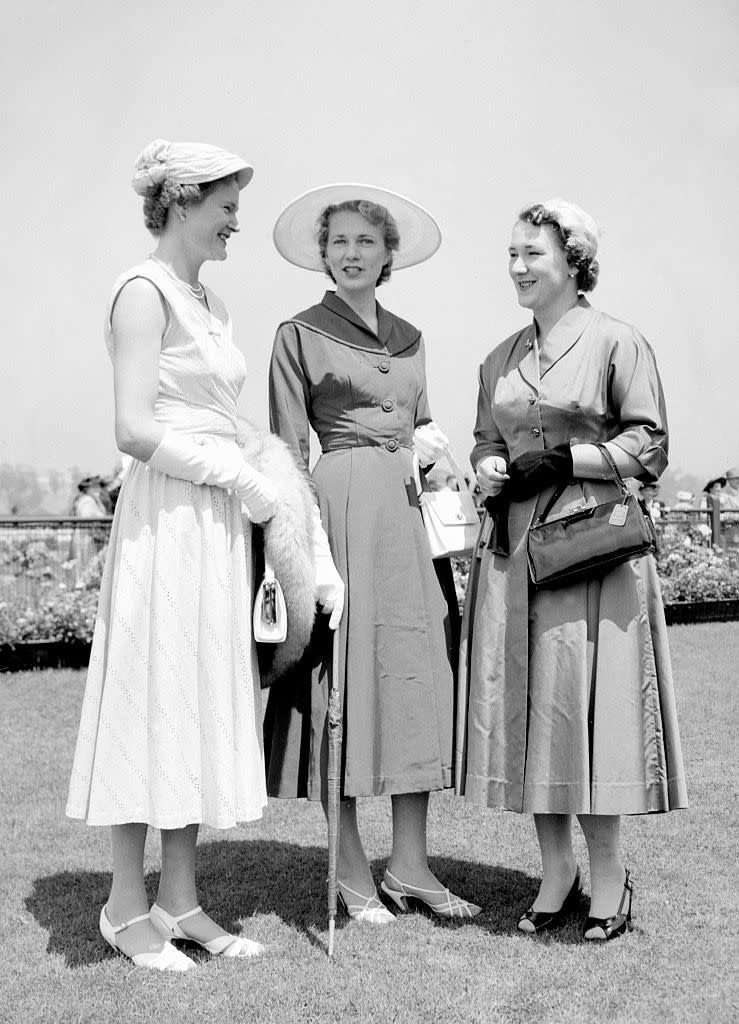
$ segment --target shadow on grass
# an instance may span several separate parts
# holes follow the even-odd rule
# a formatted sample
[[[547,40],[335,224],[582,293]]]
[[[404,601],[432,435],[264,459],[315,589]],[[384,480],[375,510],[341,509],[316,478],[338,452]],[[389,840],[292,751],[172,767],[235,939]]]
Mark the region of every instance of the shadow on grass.
[[[315,946],[325,950],[327,849],[268,840],[223,841],[205,842],[198,846],[197,881],[200,903],[225,930],[239,932],[241,920],[256,915],[274,915],[306,937]],[[35,879],[33,893],[26,898],[26,908],[49,934],[47,952],[64,956],[69,967],[85,966],[103,961],[111,954],[98,932],[98,915],[107,898],[111,879],[110,872],[67,871]],[[492,934],[514,933],[518,916],[532,903],[539,881],[517,870],[447,858],[431,858],[430,867],[451,890],[483,906],[483,913],[472,922],[445,921],[428,912],[428,916],[441,927],[479,927]],[[573,928],[567,927],[549,937],[548,941],[567,942],[581,941]],[[145,879],[151,903],[155,902],[159,872],[150,872]],[[372,863],[373,874],[379,884],[385,860]],[[337,928],[345,927],[349,919],[340,911],[337,917]]]

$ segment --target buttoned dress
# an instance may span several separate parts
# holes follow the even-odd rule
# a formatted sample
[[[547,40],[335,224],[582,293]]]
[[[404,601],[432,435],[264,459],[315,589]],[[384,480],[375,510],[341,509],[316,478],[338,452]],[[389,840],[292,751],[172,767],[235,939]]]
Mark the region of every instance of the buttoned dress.
[[[423,339],[419,330],[379,306],[377,335],[334,292],[327,292],[322,302],[278,326],[270,368],[270,427],[286,441],[302,465],[308,468],[310,429],[317,435],[322,453],[311,474],[334,561],[346,587],[345,609],[339,629],[339,683],[345,711],[341,790],[346,797],[434,790],[452,786],[453,673],[447,647],[451,615],[439,585],[413,488],[411,445],[414,426],[431,420],[426,393]],[[320,799],[325,793],[330,646],[325,616],[321,616],[310,652],[296,672],[271,689],[264,723],[269,795]]]
[[[456,759],[458,792],[479,804],[537,813],[586,813],[611,815],[663,811],[686,806],[686,790],[665,621],[654,557],[649,555],[567,586],[534,590],[529,581],[526,550],[527,529],[554,492],[549,487],[529,500],[510,503],[508,557],[497,553],[488,541],[492,523],[486,526],[472,567],[463,622]],[[612,442],[641,463],[643,480],[655,480],[667,465],[667,425],[661,385],[652,349],[635,328],[597,311],[582,297],[551,331],[541,356],[534,324],[513,335],[489,355],[481,367],[473,465],[491,454],[510,462],[524,452],[541,451],[563,443]],[[612,481],[586,479],[568,486],[553,512],[578,498],[593,496],[599,502],[614,500],[620,492]]]
[[[123,480],[114,516],[103,574],[66,814],[95,826],[139,822],[173,830],[195,822],[225,828],[260,817],[266,802],[261,727],[261,698],[256,653],[251,628],[252,583],[250,522],[242,517],[242,503],[232,491],[171,477],[133,458]],[[203,446],[235,446],[238,395],[245,380],[245,359],[233,342],[230,315],[216,295],[207,288],[207,309],[151,258],[118,278],[109,306],[104,336],[112,356],[114,343],[109,315],[125,283],[140,277],[155,285],[167,308],[167,325],[161,342],[155,420]]]

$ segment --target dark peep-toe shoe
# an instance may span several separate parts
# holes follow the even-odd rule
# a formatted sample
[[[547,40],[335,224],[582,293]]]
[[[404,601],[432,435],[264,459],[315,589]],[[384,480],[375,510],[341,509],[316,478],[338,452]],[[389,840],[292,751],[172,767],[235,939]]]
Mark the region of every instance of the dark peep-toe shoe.
[[[623,934],[628,930],[633,930],[632,917],[632,910],[634,886],[628,869],[626,869],[624,887],[616,915],[606,918],[587,917],[582,927],[582,933],[586,941],[597,942],[607,941]],[[587,932],[597,928],[602,931],[603,935],[588,936]],[[627,893],[629,898],[628,910],[624,913],[624,909]]]
[[[562,924],[571,910],[577,905],[582,888],[580,871],[578,867],[571,887],[559,909],[552,911],[535,911],[532,907],[523,914],[518,923],[518,930],[528,934],[536,934],[553,929]]]

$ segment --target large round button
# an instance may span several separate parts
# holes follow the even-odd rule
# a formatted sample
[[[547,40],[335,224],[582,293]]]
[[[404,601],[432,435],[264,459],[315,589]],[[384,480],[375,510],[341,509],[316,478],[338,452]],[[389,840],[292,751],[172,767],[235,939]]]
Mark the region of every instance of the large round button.
[[[382,359],[378,365],[378,369],[383,373],[388,373],[390,369],[390,362],[386,359]]]
[[[530,396],[529,399],[529,403],[530,405],[534,405],[536,403],[536,399],[535,396]]]
[[[397,450],[398,444],[397,440],[393,439],[389,439],[386,443],[385,446],[387,450],[393,452]]]
[[[394,407],[394,403],[392,399],[387,399],[382,402],[382,408],[385,412],[389,412],[393,411]]]

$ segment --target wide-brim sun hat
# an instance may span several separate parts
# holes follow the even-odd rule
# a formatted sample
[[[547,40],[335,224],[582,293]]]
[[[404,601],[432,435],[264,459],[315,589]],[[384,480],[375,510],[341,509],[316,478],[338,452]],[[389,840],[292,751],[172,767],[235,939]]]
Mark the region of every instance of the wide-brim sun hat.
[[[317,241],[318,219],[327,206],[354,200],[365,200],[385,207],[396,222],[400,238],[399,248],[393,252],[392,269],[397,270],[418,264],[430,258],[438,249],[441,243],[441,233],[437,223],[430,213],[411,200],[390,190],[373,185],[357,183],[334,183],[309,190],[288,204],[278,218],[273,231],[273,239],[278,252],[289,262],[304,269],[326,272]]]

